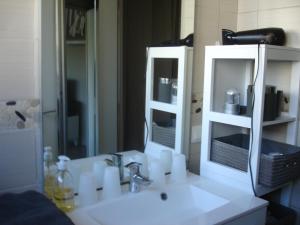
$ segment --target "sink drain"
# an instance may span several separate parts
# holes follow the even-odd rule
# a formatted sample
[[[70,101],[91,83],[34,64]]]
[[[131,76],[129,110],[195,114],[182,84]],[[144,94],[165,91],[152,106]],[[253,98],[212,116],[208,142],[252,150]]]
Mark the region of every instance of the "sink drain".
[[[168,197],[167,193],[163,192],[160,194],[161,200],[166,201]]]

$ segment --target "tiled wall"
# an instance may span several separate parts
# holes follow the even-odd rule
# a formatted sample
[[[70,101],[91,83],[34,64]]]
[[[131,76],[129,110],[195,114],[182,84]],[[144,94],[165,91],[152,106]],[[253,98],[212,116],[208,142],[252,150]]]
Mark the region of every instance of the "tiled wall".
[[[195,40],[196,46],[194,46],[195,55],[194,60],[194,65],[195,65],[193,77],[193,92],[198,92],[202,93],[203,80],[204,66],[204,46],[209,45],[213,45],[217,42],[221,42],[221,29],[224,28],[236,30],[237,20],[237,14],[238,0],[195,0],[196,11],[195,12]]]
[[[38,54],[38,34],[36,29],[37,15],[37,0],[1,0],[0,3],[0,129],[15,128],[20,119],[16,115],[16,110],[23,114],[26,117],[25,128],[33,127],[38,120],[37,115],[40,109],[39,101]],[[6,101],[15,101],[15,105],[6,106]],[[31,103],[36,106],[32,107],[31,108]],[[32,110],[37,113],[31,112]]]
[[[193,93],[198,93],[202,96],[203,88],[204,66],[204,47],[207,45],[213,45],[217,42],[221,42],[221,29],[224,28],[231,29],[235,31],[237,27],[237,20],[238,0],[195,0],[195,40],[194,53],[195,51],[194,60],[193,83]],[[199,169],[200,147],[200,143],[193,143],[191,147],[190,158],[191,156],[189,168],[198,173]]]
[[[15,99],[24,99],[37,97],[37,84],[35,64],[35,52],[34,29],[35,15],[34,10],[35,4],[35,0],[1,0],[0,3],[0,100]]]
[[[246,0],[238,0],[238,21],[237,26],[238,30],[253,29],[257,28],[272,27],[281,27],[286,31],[287,35],[287,46],[300,47],[300,8],[300,0],[289,0],[285,1],[279,0],[256,0],[252,1]]]
[[[26,99],[28,100],[6,101],[0,101],[0,132],[5,131],[17,129],[31,128],[35,128],[39,126],[40,114],[40,101],[37,99]],[[8,104],[10,103],[8,102],[12,103],[14,104]]]

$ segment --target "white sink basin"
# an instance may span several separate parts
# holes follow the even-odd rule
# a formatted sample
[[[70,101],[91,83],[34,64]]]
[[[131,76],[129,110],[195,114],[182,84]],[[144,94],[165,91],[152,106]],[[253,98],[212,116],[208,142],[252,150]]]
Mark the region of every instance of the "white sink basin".
[[[192,185],[181,185],[183,186],[168,187],[164,191],[167,195],[167,200],[162,200],[161,195],[161,191],[155,190],[146,190],[136,194],[132,194],[110,201],[99,203],[98,205],[87,211],[88,215],[99,224],[104,225],[172,225],[181,224],[185,221],[195,217],[200,214],[205,213],[225,205],[230,202],[229,201]]]

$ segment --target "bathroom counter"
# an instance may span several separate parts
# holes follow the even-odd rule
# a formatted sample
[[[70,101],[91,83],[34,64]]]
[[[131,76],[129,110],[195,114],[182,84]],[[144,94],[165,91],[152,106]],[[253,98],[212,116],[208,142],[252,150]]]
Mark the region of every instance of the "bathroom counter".
[[[265,223],[267,201],[261,199],[253,196],[234,188],[203,177],[198,176],[190,173],[187,178],[186,184],[192,185],[221,198],[226,199],[227,203],[221,206],[207,212],[203,211],[198,213],[197,210],[191,214],[195,215],[183,221],[182,220],[183,214],[174,214],[174,218],[172,215],[172,222],[159,222],[159,225],[210,225],[217,224],[236,225],[240,224],[247,225],[264,225]],[[75,225],[101,225],[88,214],[88,212],[102,205],[108,204],[114,199],[104,202],[99,201],[99,202],[90,206],[77,209],[68,215]],[[135,194],[126,192],[119,198],[132,198],[133,195],[137,195],[141,193]],[[129,204],[126,210],[135,211],[134,206]],[[114,217],[118,219],[118,212],[114,211]],[[126,225],[123,220],[120,220],[120,225]],[[149,223],[142,221],[138,225]],[[145,207],[149,203],[145,200]],[[142,192],[147,192],[147,190],[143,190]],[[169,184],[170,188],[173,184]],[[134,224],[127,224],[130,225],[136,225]],[[111,210],[115,210],[113,207]],[[178,217],[178,220],[175,218]],[[100,224],[105,225],[107,224]]]

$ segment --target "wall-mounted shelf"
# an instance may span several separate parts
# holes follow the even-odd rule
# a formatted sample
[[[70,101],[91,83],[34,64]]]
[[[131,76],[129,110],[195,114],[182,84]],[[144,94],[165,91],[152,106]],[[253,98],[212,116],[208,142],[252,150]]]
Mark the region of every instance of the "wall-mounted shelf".
[[[151,109],[160,110],[165,112],[172,113],[176,114],[177,110],[177,106],[173,104],[166,103],[157,101],[149,101],[149,106]]]
[[[251,126],[251,119],[252,118],[241,115],[234,115],[217,112],[209,112],[208,116],[209,120],[213,122],[217,122],[221,123],[228,124],[245,128],[250,128]]]
[[[299,100],[300,64],[300,49],[266,45],[230,45],[228,46],[206,46],[205,53],[204,90],[203,105],[203,109],[201,155],[201,175],[211,178],[233,185],[253,194],[249,167],[247,172],[243,171],[211,161],[210,154],[213,139],[217,137],[228,136],[237,132],[252,135],[252,151],[251,164],[253,175],[253,180],[255,189],[258,195],[266,194],[279,188],[285,187],[289,184],[283,184],[277,187],[269,188],[258,183],[261,149],[261,141],[264,136],[272,137],[280,125],[285,125],[284,133],[285,142],[289,144],[295,145],[297,140],[298,128]],[[247,86],[253,83],[255,79],[255,101],[253,111],[253,122],[251,117],[239,115],[232,115],[223,113],[225,95],[225,91],[230,88],[236,88],[240,93],[241,105],[247,105]],[[266,85],[275,85],[290,97],[287,112],[282,114],[276,119],[272,121],[263,121],[265,94],[265,89]],[[274,75],[280,67],[288,68],[285,73]],[[263,129],[274,125],[274,129]],[[288,199],[291,196],[284,196]]]

